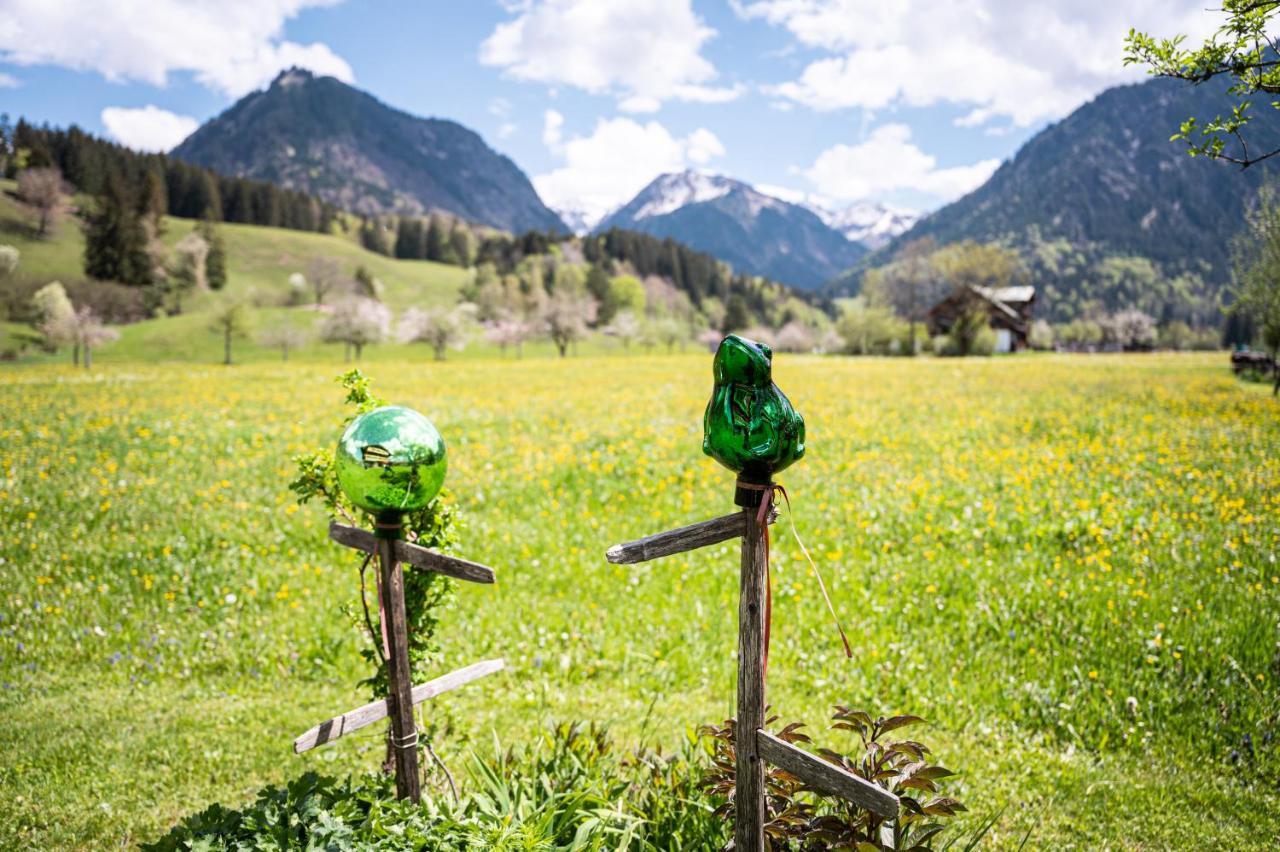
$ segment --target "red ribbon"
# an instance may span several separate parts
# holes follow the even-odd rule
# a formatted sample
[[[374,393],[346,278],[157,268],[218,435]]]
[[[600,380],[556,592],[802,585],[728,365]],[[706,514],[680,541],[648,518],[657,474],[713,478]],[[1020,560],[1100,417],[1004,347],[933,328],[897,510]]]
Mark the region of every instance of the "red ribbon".
[[[764,639],[763,671],[767,674],[769,650],[771,637],[772,607],[772,588],[770,564],[770,533],[767,521],[769,512],[773,505],[775,492],[781,493],[787,506],[789,520],[793,536],[814,572],[828,610],[840,636],[847,658],[852,658],[852,650],[846,633],[836,613],[821,573],[798,533],[794,519],[794,512],[786,489],[780,484],[757,485],[739,482],[739,486],[748,490],[764,491],[756,516],[757,524],[763,527],[764,533],[766,572],[766,593]]]

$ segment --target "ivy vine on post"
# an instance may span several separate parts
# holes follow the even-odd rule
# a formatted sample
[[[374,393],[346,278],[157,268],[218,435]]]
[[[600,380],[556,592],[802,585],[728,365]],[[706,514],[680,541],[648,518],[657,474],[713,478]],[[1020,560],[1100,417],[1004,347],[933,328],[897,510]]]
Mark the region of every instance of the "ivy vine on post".
[[[296,476],[289,486],[300,503],[319,502],[331,517],[330,539],[360,552],[358,601],[343,606],[344,615],[369,638],[359,653],[370,665],[370,674],[359,683],[370,688],[374,702],[321,723],[294,740],[295,751],[302,752],[390,716],[384,770],[396,772],[399,795],[417,801],[419,787],[416,776],[418,734],[413,718],[413,705],[503,668],[503,660],[484,661],[415,686],[411,674],[439,661],[439,644],[436,637],[442,615],[453,599],[453,577],[487,584],[494,581],[493,569],[440,553],[453,544],[457,515],[441,485],[444,474],[444,444],[430,422],[413,410],[387,405],[373,394],[368,379],[357,369],[339,376],[350,412],[340,425],[344,436],[338,450],[320,450],[295,456]],[[381,443],[369,443],[353,458],[350,449],[362,431],[379,434]],[[424,748],[443,771],[456,798],[457,791],[450,773],[434,752],[428,739],[422,736]],[[409,436],[414,429],[429,433],[433,448],[414,445]],[[375,502],[391,494],[397,495],[390,505]],[[370,605],[371,584],[377,588],[374,605]],[[407,451],[413,458],[398,458]]]

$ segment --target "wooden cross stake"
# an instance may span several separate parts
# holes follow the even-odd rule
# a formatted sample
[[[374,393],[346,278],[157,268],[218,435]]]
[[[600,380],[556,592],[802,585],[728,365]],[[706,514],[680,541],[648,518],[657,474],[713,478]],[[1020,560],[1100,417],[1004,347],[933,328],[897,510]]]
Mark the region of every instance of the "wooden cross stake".
[[[389,695],[386,700],[374,702],[332,718],[309,730],[294,741],[294,751],[300,753],[390,716],[392,743],[395,755],[397,796],[417,802],[420,798],[418,767],[417,735],[413,712],[414,705],[503,668],[505,661],[498,659],[477,663],[414,687],[408,659],[408,643],[402,562],[458,579],[491,584],[495,579],[494,571],[486,566],[438,553],[400,539],[398,526],[379,525],[379,534],[334,522],[329,527],[329,537],[341,545],[378,556],[380,573],[381,603],[388,654]]]
[[[735,501],[743,509],[739,512],[611,547],[605,555],[611,563],[630,564],[681,553],[740,537],[741,547],[737,691],[734,849],[738,852],[763,852],[765,848],[764,827],[766,818],[764,765],[766,761],[799,778],[813,789],[849,800],[888,820],[898,816],[899,797],[856,775],[781,740],[763,729],[765,717],[765,605],[767,568],[766,525],[776,520],[776,511],[771,512],[762,525],[758,519],[759,502],[770,492],[739,487]]]

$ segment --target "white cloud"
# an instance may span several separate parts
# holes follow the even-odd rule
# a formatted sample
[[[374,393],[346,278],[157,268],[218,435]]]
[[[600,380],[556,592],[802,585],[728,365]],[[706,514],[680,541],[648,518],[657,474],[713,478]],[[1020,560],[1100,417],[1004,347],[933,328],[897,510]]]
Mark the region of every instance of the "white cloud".
[[[555,110],[546,110],[544,114],[544,127],[542,137],[543,144],[554,151],[561,143],[564,120],[563,115]]]
[[[835,202],[829,197],[823,194],[805,191],[779,185],[765,184],[754,184],[755,188],[762,193],[787,202],[808,207],[829,208],[836,206]]]
[[[711,85],[717,76],[716,68],[701,54],[702,46],[716,34],[693,11],[690,0],[532,0],[506,6],[516,17],[498,25],[480,47],[480,60],[486,64],[503,68],[514,78],[554,85],[568,85],[596,94],[617,96],[620,109],[630,112],[654,112],[668,99],[717,104],[734,99],[743,92],[742,86],[722,87]]]
[[[624,117],[598,121],[591,135],[571,137],[558,143],[552,150],[563,159],[563,165],[548,173],[536,176],[532,181],[543,200],[552,208],[581,211],[592,225],[609,212],[627,201],[659,174],[684,170],[692,164],[701,164],[724,153],[724,146],[708,129],[700,128],[683,138],[674,136],[657,120],[642,124]]]
[[[191,72],[202,85],[235,98],[263,85],[282,69],[295,65],[351,83],[355,78],[350,65],[323,43],[300,44],[282,39],[283,23],[309,7],[330,5],[341,0],[223,0],[197,3],[178,0],[56,0],[5,0],[0,30],[0,59],[20,65],[53,64],[77,70],[98,72],[111,81],[133,80],[163,86],[173,72]]]
[[[858,0],[763,0],[734,6],[741,17],[762,19],[789,30],[799,43],[833,53],[810,63],[796,79],[765,88],[769,93],[820,110],[860,107],[873,110],[893,105],[928,106],[945,102],[970,108],[958,124],[974,127],[1002,117],[1021,127],[1063,116],[1105,87],[1142,78],[1142,70],[1122,65],[1123,39],[1130,26],[1163,34],[1190,33],[1193,39],[1211,32],[1220,13],[1205,10],[1204,0],[923,0],[877,3]]]
[[[20,81],[16,78],[9,74],[0,72],[0,88],[16,88],[20,85]]]
[[[999,160],[989,159],[965,166],[938,168],[936,158],[924,152],[912,141],[910,128],[902,124],[888,124],[875,128],[865,141],[855,145],[837,144],[822,152],[811,166],[800,171],[823,195],[846,201],[873,198],[894,190],[913,190],[936,197],[940,201],[949,201],[981,185],[999,167]]]
[[[506,139],[513,135],[518,130],[518,125],[510,121],[499,126],[497,133],[498,139]]]
[[[162,152],[170,150],[192,133],[200,124],[195,118],[176,114],[151,105],[141,108],[109,107],[101,111],[101,119],[109,135],[120,143],[136,150],[152,152]]]
[[[722,156],[727,152],[718,138],[710,131],[705,128],[699,128],[690,134],[686,141],[686,156],[691,162],[701,165],[718,156]]]

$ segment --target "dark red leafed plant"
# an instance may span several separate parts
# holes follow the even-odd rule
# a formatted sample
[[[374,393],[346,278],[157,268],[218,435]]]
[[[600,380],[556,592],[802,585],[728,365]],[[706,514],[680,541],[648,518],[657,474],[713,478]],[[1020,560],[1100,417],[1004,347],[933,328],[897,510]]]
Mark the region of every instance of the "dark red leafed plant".
[[[888,821],[851,802],[819,796],[798,778],[776,767],[766,766],[766,836],[774,852],[814,852],[831,849],[883,852],[890,850],[930,851],[937,836],[945,827],[945,820],[966,809],[957,799],[939,794],[939,782],[954,773],[931,761],[931,749],[916,740],[889,738],[890,733],[924,721],[912,715],[873,718],[866,712],[837,705],[832,727],[857,733],[854,752],[847,754],[821,747],[816,752],[826,760],[899,796],[902,810],[897,819]],[[704,781],[708,792],[725,800],[716,813],[732,819],[735,766],[734,745],[737,724],[731,719],[718,726],[705,726],[701,732],[713,740],[713,764]],[[801,723],[790,723],[775,734],[791,744],[811,743]],[[777,716],[766,719],[766,727],[775,723]]]

